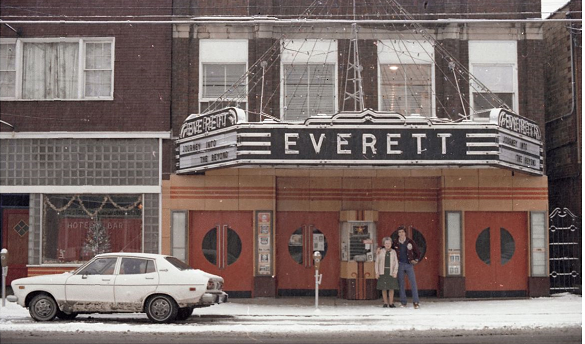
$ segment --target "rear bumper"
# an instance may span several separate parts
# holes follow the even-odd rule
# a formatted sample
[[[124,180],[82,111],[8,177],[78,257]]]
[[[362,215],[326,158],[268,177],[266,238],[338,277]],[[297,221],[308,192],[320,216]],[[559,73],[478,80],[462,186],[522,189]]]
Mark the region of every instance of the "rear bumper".
[[[221,293],[206,293],[202,296],[200,301],[198,305],[196,306],[201,307],[210,306],[215,304],[219,304],[223,303],[228,302],[228,294],[224,292],[219,292]]]

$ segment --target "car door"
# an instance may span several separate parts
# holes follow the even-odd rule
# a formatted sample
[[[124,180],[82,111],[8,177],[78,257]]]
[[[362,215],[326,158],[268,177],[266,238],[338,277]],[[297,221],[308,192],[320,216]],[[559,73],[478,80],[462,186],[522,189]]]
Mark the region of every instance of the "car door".
[[[141,311],[144,299],[149,295],[155,292],[159,283],[159,278],[154,259],[150,259],[130,257],[123,257],[121,263],[119,271],[116,277],[114,290],[116,306],[115,307],[120,310],[137,311]]]
[[[116,257],[97,257],[81,270],[67,279],[65,289],[67,302],[71,307],[73,312],[82,312],[93,311],[98,312],[102,311],[106,312],[111,310],[115,303],[114,294],[114,274],[118,258]]]

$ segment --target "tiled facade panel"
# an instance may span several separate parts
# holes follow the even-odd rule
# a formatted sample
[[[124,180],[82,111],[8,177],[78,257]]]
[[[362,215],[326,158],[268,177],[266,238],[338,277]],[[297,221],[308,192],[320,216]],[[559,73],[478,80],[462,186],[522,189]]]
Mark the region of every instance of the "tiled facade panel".
[[[196,209],[201,210],[224,210],[228,211],[272,209],[275,204],[277,211],[323,211],[368,210],[396,212],[436,212],[440,209],[447,210],[486,211],[528,211],[546,208],[547,194],[546,178],[536,178],[504,170],[468,170],[462,171],[436,170],[436,175],[427,177],[402,175],[404,171],[396,172],[394,176],[386,176],[357,177],[343,173],[339,176],[308,177],[305,170],[298,170],[291,173],[281,174],[281,170],[262,169],[263,175],[246,175],[246,169],[233,169],[225,174],[212,174],[204,176],[172,176],[170,182],[165,182],[163,189],[172,210]]]
[[[159,24],[122,24],[118,25],[94,24],[57,25],[53,24],[44,24],[24,25],[16,24],[15,29],[20,32],[19,38],[81,37],[115,37],[114,86],[114,100],[37,101],[2,101],[2,118],[20,131],[170,131],[171,78],[171,25]],[[152,0],[140,1],[140,7],[133,1],[119,1],[114,5],[109,1],[96,1],[86,2],[74,1],[44,2],[7,0],[2,3],[4,16],[28,15],[36,9],[40,13],[56,13],[60,15],[89,16],[161,15],[170,14],[172,10],[170,6],[160,6],[161,2]],[[17,38],[16,33],[3,24],[0,29],[1,38]],[[11,130],[6,126],[1,126],[0,131]],[[18,11],[25,7],[27,11]],[[55,19],[48,16],[47,20]]]
[[[0,185],[4,186],[31,185],[137,185],[159,185],[159,141],[154,139],[7,139],[2,141],[0,149]]]

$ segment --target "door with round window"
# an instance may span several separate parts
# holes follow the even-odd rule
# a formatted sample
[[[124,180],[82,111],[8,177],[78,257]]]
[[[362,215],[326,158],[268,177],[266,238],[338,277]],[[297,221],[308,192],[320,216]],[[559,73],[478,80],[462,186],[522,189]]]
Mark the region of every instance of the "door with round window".
[[[466,226],[465,240],[466,286],[467,297],[489,297],[524,296],[527,289],[527,242],[528,238],[526,213],[514,212],[466,212],[465,216]]]
[[[193,267],[198,268],[210,273],[222,276],[225,282],[224,289],[229,292],[231,297],[252,297],[253,273],[252,212],[208,212],[190,211],[189,242],[189,264]]]
[[[313,259],[314,252],[318,250],[321,254],[320,272],[323,276],[320,288],[320,295],[337,295],[339,280],[340,263],[339,259],[339,212],[322,212],[318,213],[304,212],[278,212],[277,217],[277,230],[276,241],[277,247],[276,266],[279,295],[291,296],[314,295],[315,285],[315,269]]]

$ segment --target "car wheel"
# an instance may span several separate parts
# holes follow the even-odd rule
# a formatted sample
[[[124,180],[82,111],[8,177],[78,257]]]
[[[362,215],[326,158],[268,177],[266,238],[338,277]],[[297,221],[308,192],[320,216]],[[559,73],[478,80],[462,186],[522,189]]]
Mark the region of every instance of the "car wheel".
[[[186,307],[184,308],[180,308],[178,311],[177,316],[177,320],[181,320],[180,321],[188,319],[192,314],[193,312],[194,307]]]
[[[54,319],[59,311],[58,307],[54,299],[50,296],[46,294],[39,294],[34,297],[31,301],[29,305],[29,312],[32,318],[37,321],[50,321]]]
[[[152,297],[147,301],[146,308],[146,313],[149,319],[154,322],[161,323],[166,323],[174,321],[177,317],[178,307],[175,301],[170,297],[166,295],[157,295]]]
[[[58,311],[56,315],[57,317],[58,318],[62,320],[72,320],[76,318],[78,314],[78,313],[75,312],[67,314],[67,313],[60,311]]]

